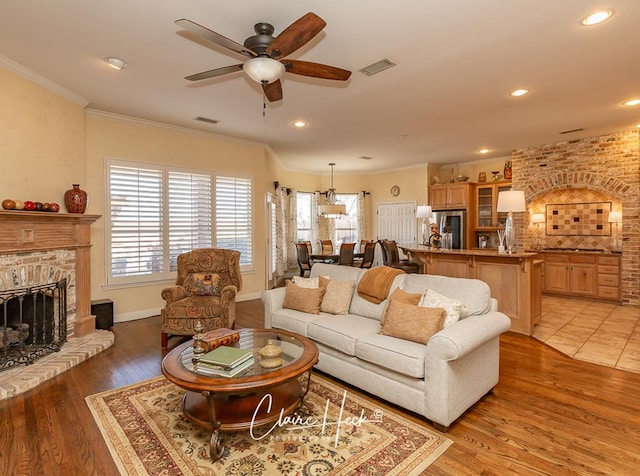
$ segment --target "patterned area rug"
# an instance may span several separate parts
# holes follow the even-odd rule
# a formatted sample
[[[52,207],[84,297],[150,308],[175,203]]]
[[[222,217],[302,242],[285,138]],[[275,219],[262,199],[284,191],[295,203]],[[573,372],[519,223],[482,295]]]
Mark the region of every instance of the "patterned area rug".
[[[185,392],[162,376],[130,386],[89,396],[86,400],[122,475],[290,475],[405,475],[420,474],[451,445],[452,441],[388,408],[381,410],[373,401],[347,391],[314,373],[306,402],[311,416],[304,422],[278,425],[254,432],[223,433],[225,448],[222,458],[213,463],[209,457],[209,433],[193,424],[182,415],[181,400]]]

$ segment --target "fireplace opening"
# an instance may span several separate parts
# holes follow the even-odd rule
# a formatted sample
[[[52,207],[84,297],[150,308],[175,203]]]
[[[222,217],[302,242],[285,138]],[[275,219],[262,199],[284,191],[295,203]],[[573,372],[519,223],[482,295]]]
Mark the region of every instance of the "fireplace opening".
[[[66,312],[67,308],[66,295],[66,277],[58,282],[0,291],[0,309],[2,313],[0,325],[0,371],[22,364],[29,364],[42,357],[59,350],[66,340],[67,334]]]

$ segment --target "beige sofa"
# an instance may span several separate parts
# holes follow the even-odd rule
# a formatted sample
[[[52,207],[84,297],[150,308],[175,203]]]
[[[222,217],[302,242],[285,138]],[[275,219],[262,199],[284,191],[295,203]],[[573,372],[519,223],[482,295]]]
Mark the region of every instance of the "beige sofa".
[[[348,315],[335,315],[322,312],[317,315],[284,308],[285,287],[266,291],[261,295],[265,308],[265,327],[289,330],[311,338],[320,349],[320,358],[316,368],[363,390],[426,417],[442,432],[497,384],[499,371],[499,335],[510,328],[510,318],[497,311],[497,302],[490,297],[489,286],[478,280],[416,274],[402,274],[394,279],[390,295],[397,286],[410,293],[422,293],[428,288],[448,297],[462,301],[465,307],[460,320],[434,334],[426,345],[380,334],[380,320],[386,301],[376,305],[357,295],[357,283],[367,270],[356,268],[318,263],[313,266],[310,276],[330,276],[333,281],[356,281]]]

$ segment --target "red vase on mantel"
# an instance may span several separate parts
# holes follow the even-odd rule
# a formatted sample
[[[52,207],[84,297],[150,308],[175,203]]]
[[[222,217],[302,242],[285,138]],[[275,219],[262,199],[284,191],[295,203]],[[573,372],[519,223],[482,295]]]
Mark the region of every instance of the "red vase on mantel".
[[[87,193],[80,189],[80,184],[72,184],[73,188],[65,192],[64,197],[64,202],[68,213],[76,213],[80,214],[84,213],[86,208],[87,202]]]

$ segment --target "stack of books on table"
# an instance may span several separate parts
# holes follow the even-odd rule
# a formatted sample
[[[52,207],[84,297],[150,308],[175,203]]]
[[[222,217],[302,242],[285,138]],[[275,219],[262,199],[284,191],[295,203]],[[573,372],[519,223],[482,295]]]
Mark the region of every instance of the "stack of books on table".
[[[253,352],[249,349],[244,349],[226,346],[220,346],[205,354],[199,359],[195,366],[196,373],[203,375],[231,377],[239,374],[254,364]]]

